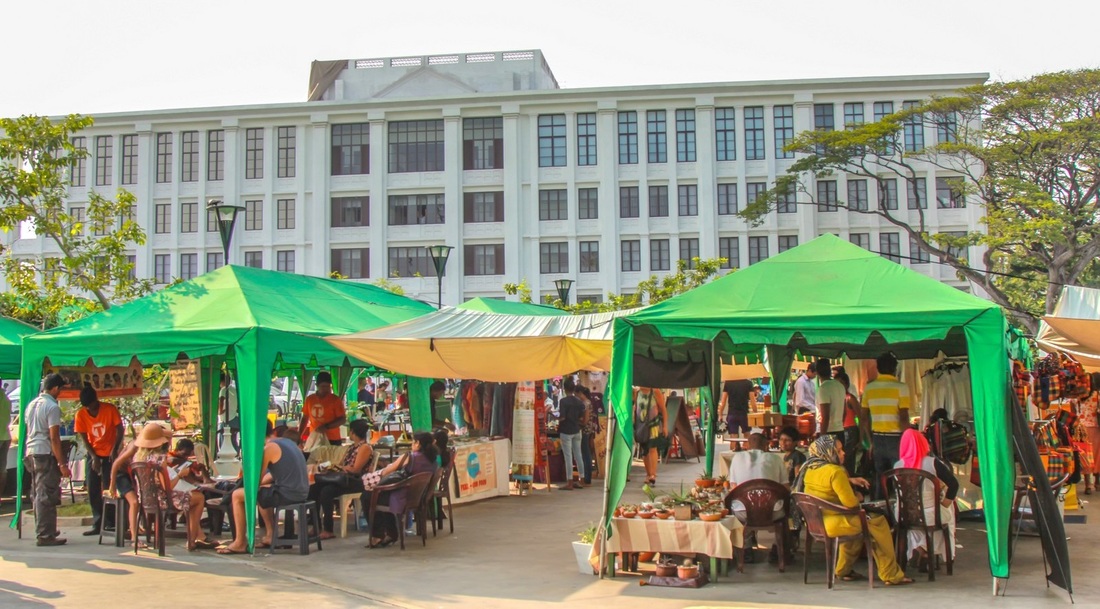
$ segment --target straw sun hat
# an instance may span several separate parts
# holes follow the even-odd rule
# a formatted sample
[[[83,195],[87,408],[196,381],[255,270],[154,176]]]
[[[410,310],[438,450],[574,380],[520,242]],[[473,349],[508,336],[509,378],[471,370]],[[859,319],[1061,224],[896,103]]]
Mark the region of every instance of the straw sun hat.
[[[160,425],[156,423],[147,423],[142,429],[134,443],[139,448],[144,448],[149,449],[158,447],[168,442],[169,440],[164,428]]]

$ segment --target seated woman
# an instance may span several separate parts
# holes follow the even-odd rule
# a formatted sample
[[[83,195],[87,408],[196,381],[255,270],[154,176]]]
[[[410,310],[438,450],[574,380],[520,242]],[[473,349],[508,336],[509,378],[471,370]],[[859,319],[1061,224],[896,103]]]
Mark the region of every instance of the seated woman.
[[[321,539],[330,539],[334,537],[334,509],[337,498],[345,494],[363,492],[362,475],[371,461],[373,450],[367,440],[369,433],[369,426],[366,420],[358,419],[349,423],[349,438],[352,443],[348,448],[340,465],[328,472],[344,474],[339,480],[317,480],[310,487],[309,498],[318,502],[323,512],[323,518]],[[321,478],[323,473],[319,472],[317,477]]]
[[[896,468],[920,469],[937,477],[943,484],[944,493],[942,497],[934,496],[934,486],[929,483],[922,484],[922,491],[926,522],[935,523],[935,510],[938,506],[941,522],[948,525],[951,547],[955,549],[955,515],[954,504],[959,488],[959,484],[950,467],[946,463],[930,454],[930,449],[927,439],[915,429],[908,429],[902,435],[899,451],[901,459],[894,464]],[[920,554],[921,571],[926,572],[928,555],[927,540],[924,532],[910,529],[907,533],[908,545],[907,560],[912,558],[914,554]],[[942,532],[933,532],[934,553],[946,559],[946,552]]]
[[[383,477],[406,467],[411,475],[422,473],[434,473],[437,467],[437,448],[432,434],[425,432],[414,434],[413,452],[407,453],[382,470]],[[370,523],[372,530],[372,545],[384,547],[396,541],[398,533],[397,526],[404,526],[404,523],[397,523],[394,514],[381,513],[376,516],[375,521]],[[379,504],[386,503],[392,512],[400,512],[407,505],[406,489],[399,489],[389,493],[385,493],[377,499]],[[364,498],[364,504],[369,503]]]
[[[798,450],[797,445],[801,438],[800,434],[796,428],[792,426],[788,426],[781,429],[779,437],[779,445],[787,475],[786,481],[788,485],[794,484],[802,466],[806,462],[806,457],[802,452]]]
[[[859,506],[863,497],[852,489],[852,482],[869,489],[868,481],[858,478],[850,478],[842,464],[844,456],[843,443],[833,435],[820,436],[809,447],[810,457],[803,466],[793,489],[841,506],[852,508]],[[872,539],[872,550],[880,579],[887,585],[900,585],[914,583],[899,566],[895,558],[895,550],[889,525],[884,516],[877,514],[868,514],[869,533]],[[836,576],[845,582],[867,579],[853,570],[853,565],[860,555],[863,545],[858,539],[841,543],[835,569]],[[827,534],[831,536],[859,535],[862,529],[858,517],[826,513],[823,518]]]

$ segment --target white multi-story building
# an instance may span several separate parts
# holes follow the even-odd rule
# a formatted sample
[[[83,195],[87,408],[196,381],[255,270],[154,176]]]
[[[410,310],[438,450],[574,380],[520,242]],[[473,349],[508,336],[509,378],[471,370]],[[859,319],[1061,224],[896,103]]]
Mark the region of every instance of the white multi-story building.
[[[82,208],[92,190],[108,195],[123,187],[137,195],[137,219],[148,232],[148,243],[134,252],[137,274],[166,282],[175,277],[187,279],[223,264],[220,236],[205,208],[208,200],[222,200],[243,206],[232,241],[231,263],[316,275],[338,273],[356,280],[391,279],[412,296],[435,302],[437,280],[425,245],[454,246],[443,284],[443,303],[456,304],[474,296],[502,296],[504,283],[526,280],[537,296],[553,295],[556,278],[575,279],[573,299],[601,299],[609,292],[631,293],[642,279],[676,269],[676,259],[727,257],[730,267],[745,266],[830,231],[874,251],[897,254],[907,264],[945,282],[959,284],[950,268],[905,257],[921,258],[904,233],[877,216],[792,203],[781,206],[756,228],[733,214],[785,172],[794,159],[782,147],[800,131],[874,120],[910,102],[986,81],[988,74],[975,74],[713,83],[561,90],[540,51],[513,51],[313,63],[308,100],[300,103],[96,114],[95,124],[76,140],[90,155],[73,170],[70,206]],[[923,212],[932,232],[979,230],[980,209],[952,199],[944,177],[930,166],[920,180],[879,193],[865,181],[838,176],[815,184],[820,198],[878,205],[880,195],[904,217],[914,200],[933,201]],[[10,245],[19,256],[51,255],[49,242],[12,235]],[[906,145],[936,141],[936,128],[906,128]]]

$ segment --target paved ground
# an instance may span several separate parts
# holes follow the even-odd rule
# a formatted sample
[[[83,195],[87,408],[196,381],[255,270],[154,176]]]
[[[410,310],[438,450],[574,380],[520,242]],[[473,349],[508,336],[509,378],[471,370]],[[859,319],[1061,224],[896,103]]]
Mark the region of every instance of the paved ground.
[[[934,584],[919,578],[913,587],[867,589],[865,584],[839,583],[833,592],[825,589],[822,554],[813,556],[810,585],[802,584],[801,561],[782,574],[769,564],[746,565],[746,571],[698,590],[639,587],[637,574],[604,580],[578,574],[570,543],[578,530],[599,517],[600,491],[595,487],[579,491],[539,491],[528,497],[499,498],[455,508],[456,533],[442,533],[423,547],[416,538],[406,548],[365,549],[366,537],[353,531],[348,539],[325,542],[324,551],[305,557],[294,554],[224,557],[208,552],[187,553],[180,540],[170,540],[169,556],[162,559],[144,551],[139,557],[80,536],[78,530],[65,530],[71,545],[42,550],[5,528],[0,533],[0,606],[105,607],[118,604],[121,589],[127,598],[157,599],[158,604],[184,600],[189,604],[224,606],[226,599],[246,601],[252,606],[308,606],[312,609],[333,607],[392,606],[420,608],[481,607],[533,608],[551,603],[614,608],[749,607],[861,607],[904,603],[922,606],[1068,607],[1065,592],[1044,587],[1038,539],[1021,539],[1006,597],[993,599],[984,546],[984,534],[978,523],[965,524],[959,539],[964,546],[954,577],[940,576]],[[1076,577],[1077,606],[1100,607],[1100,582],[1091,578],[1092,567],[1100,557],[1098,515],[1089,525],[1067,525]],[[662,466],[659,487],[679,488],[679,479],[693,478],[700,467],[695,462]],[[632,482],[631,491],[641,501],[640,485]],[[639,468],[633,479],[643,478]]]

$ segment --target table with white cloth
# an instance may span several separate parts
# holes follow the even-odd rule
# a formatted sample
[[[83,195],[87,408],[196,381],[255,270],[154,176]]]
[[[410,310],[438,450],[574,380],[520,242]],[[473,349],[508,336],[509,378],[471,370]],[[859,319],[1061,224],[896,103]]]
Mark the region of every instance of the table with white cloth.
[[[460,504],[498,496],[508,496],[510,491],[511,443],[506,437],[492,440],[456,441],[455,474],[458,480],[452,479],[450,485],[451,497],[453,504]]]
[[[607,540],[605,550],[608,554],[620,553],[657,552],[676,554],[704,554],[711,558],[712,579],[717,577],[717,559],[733,559],[743,546],[743,524],[734,517],[728,516],[718,521],[659,519],[626,518],[616,517],[611,519],[611,535]],[[614,576],[614,558],[609,556],[609,574]]]

